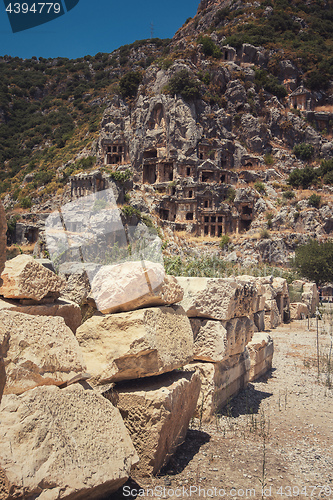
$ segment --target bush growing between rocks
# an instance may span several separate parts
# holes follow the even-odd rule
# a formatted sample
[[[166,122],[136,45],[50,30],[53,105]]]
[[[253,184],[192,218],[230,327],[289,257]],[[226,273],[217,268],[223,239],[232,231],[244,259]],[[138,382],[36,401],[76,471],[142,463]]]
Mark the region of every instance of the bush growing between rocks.
[[[230,241],[230,238],[228,234],[226,234],[221,236],[220,244],[220,248],[223,249],[227,247]]]
[[[209,36],[200,36],[198,39],[198,43],[202,44],[202,48],[203,52],[206,56],[211,56],[217,59],[221,58],[222,54],[221,50],[216,45]]]
[[[295,198],[295,193],[293,191],[289,190],[282,192],[282,197],[285,199],[291,199]]]
[[[309,206],[311,206],[315,208],[319,208],[321,203],[321,196],[314,193],[308,198],[308,202]]]
[[[183,69],[176,73],[169,81],[166,87],[166,90],[169,94],[174,95],[180,94],[185,100],[192,100],[200,97],[200,83],[190,75],[189,70]]]
[[[123,98],[128,98],[133,97],[136,95],[140,82],[141,84],[142,78],[142,74],[139,72],[130,71],[132,72],[129,72],[120,79],[119,85],[120,93]]]
[[[304,143],[300,143],[302,144],[295,145],[293,149],[293,152],[296,156],[298,158],[304,161],[305,161],[309,160],[312,156],[314,152],[314,147],[310,144]]]
[[[254,184],[254,188],[261,194],[265,195],[266,193],[266,188],[263,182],[259,181],[256,181]]]

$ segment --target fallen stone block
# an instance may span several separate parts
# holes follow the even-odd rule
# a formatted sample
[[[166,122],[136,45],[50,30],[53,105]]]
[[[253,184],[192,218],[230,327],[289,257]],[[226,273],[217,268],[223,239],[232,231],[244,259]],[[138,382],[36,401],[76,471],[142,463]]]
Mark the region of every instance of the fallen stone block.
[[[6,262],[5,268],[2,274],[3,285],[0,288],[0,294],[6,298],[21,299],[30,299],[38,302],[45,297],[49,297],[55,299],[59,297],[61,291],[65,284],[64,280],[37,262],[30,256],[22,254]]]
[[[4,394],[20,394],[39,385],[62,385],[79,375],[86,379],[86,366],[77,341],[71,330],[66,326],[62,317],[32,316],[22,313],[7,311],[0,311],[0,344],[7,377]]]
[[[307,304],[303,303],[295,302],[297,303],[291,303],[290,306],[290,319],[293,320],[298,320],[307,318],[309,314],[309,310]]]
[[[247,317],[234,318],[229,321],[224,321],[210,320],[195,318],[190,319],[194,337],[194,348],[193,359],[211,362],[219,362],[229,357],[243,352],[247,344],[251,340],[254,330],[254,323]]]
[[[229,401],[233,397],[241,390],[247,386],[249,380],[250,360],[249,353],[245,350],[242,354],[229,357],[225,361],[217,363],[203,363],[193,362],[183,368],[188,369],[196,369],[200,376],[201,380],[201,392],[197,403],[196,416],[205,423],[213,419]]]
[[[184,441],[190,420],[194,414],[200,391],[201,382],[197,372],[174,372],[150,378],[118,384],[110,391],[104,394],[120,411],[140,459],[131,477],[149,476],[158,473],[162,466],[166,464],[179,445]]]
[[[63,317],[66,325],[75,333],[77,328],[81,325],[82,319],[81,308],[76,304],[67,300],[59,299],[49,304],[22,305],[20,302],[12,299],[0,299],[0,310],[7,310],[37,316]]]
[[[138,308],[174,304],[181,301],[183,297],[183,291],[176,279],[172,276],[166,276],[163,266],[161,264],[145,261],[144,264],[140,262],[127,262],[120,264],[109,266],[103,266],[94,277],[91,284],[91,292],[98,308],[103,314],[134,310]]]
[[[63,389],[55,387],[38,387],[19,396],[15,395],[3,396],[0,412],[0,499],[20,498],[47,500],[67,499],[84,500],[93,500],[116,491],[129,477],[132,466],[138,461],[138,457],[118,410],[107,400],[92,390],[85,390],[79,383]]]
[[[249,353],[251,365],[250,367],[249,380],[250,382],[255,380],[263,375],[272,368],[272,363],[274,348],[273,339],[266,333],[260,332],[254,334],[253,338],[250,343],[246,346]]]
[[[181,303],[189,317],[202,317],[220,320],[227,321],[235,317],[249,316],[261,308],[261,302],[257,287],[254,280],[245,280],[229,278],[207,278],[185,277],[177,277],[177,280],[184,290],[184,297]]]
[[[182,307],[178,306],[160,307],[141,309],[135,311],[113,314],[104,316],[97,314],[83,323],[76,333],[76,337],[80,345],[89,372],[93,376],[92,384],[99,384],[156,375],[170,371],[181,367],[193,359],[193,335],[190,323]]]

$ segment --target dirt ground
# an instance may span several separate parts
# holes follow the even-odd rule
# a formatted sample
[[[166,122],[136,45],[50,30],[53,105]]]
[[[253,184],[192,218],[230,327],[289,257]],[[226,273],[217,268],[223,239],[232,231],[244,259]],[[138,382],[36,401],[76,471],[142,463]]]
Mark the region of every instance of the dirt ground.
[[[217,415],[215,421],[206,426],[197,419],[192,422],[184,443],[157,477],[130,480],[112,499],[143,497],[154,498],[226,498],[265,498],[273,499],[294,498],[333,499],[333,361],[329,360],[332,330],[332,313],[319,321],[319,378],[317,359],[317,336],[316,319],[310,320],[309,330],[307,320],[293,322],[271,331],[275,348],[272,371],[262,378],[251,384],[228,404],[221,415]]]

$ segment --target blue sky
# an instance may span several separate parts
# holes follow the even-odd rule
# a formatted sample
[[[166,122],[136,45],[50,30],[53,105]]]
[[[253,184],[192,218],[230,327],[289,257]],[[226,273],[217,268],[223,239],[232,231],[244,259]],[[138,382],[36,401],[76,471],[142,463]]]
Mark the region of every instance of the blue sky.
[[[153,24],[153,36],[160,38],[171,38],[188,17],[193,17],[196,13],[200,0],[169,0],[163,3],[158,0],[127,1],[101,0],[80,0],[76,7],[62,16],[43,25],[16,33],[12,33],[3,1],[0,0],[0,56],[5,55],[18,56],[22,58],[41,57],[60,57],[76,58],[95,54],[99,52],[110,52],[122,45],[131,43],[136,40],[150,38],[151,34],[151,24]]]

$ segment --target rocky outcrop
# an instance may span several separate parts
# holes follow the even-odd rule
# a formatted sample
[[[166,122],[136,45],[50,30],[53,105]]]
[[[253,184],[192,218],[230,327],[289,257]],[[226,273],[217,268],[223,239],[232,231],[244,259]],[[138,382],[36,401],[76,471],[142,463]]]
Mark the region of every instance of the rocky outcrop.
[[[57,500],[62,499],[91,500],[102,497],[116,491],[129,477],[132,466],[138,461],[138,457],[118,410],[107,400],[91,390],[84,390],[79,383],[62,390],[56,387],[40,387],[18,396],[14,395],[4,396],[1,404],[0,417],[0,499],[20,498]]]
[[[0,294],[6,298],[23,299],[28,299],[36,301],[46,298],[58,298],[65,282],[54,273],[35,261],[32,257],[22,254],[6,262],[5,268],[2,274],[3,284],[0,289]]]
[[[148,476],[158,473],[162,466],[167,463],[177,446],[184,441],[190,420],[195,410],[200,391],[201,382],[198,374],[194,372],[174,372],[161,376],[118,384],[110,391],[104,394],[120,411],[140,459],[131,476]]]
[[[210,421],[227,403],[230,398],[234,396],[241,390],[246,387],[249,380],[250,360],[249,353],[245,350],[242,354],[229,357],[224,362],[210,363],[202,363],[194,362],[184,368],[196,369],[200,375],[202,383],[201,392],[198,402],[196,412],[196,416],[205,422]]]
[[[76,304],[67,300],[59,299],[49,304],[23,305],[18,301],[7,299],[0,300],[0,311],[5,310],[27,314],[35,316],[43,316],[62,317],[64,320],[66,325],[75,333],[77,328],[81,325],[82,319],[81,308]]]
[[[181,301],[183,297],[183,291],[174,277],[165,275],[164,267],[160,264],[147,261],[142,262],[128,262],[112,266],[103,266],[98,272],[94,278],[91,285],[93,297],[99,310],[104,314],[117,312],[134,310],[140,307],[147,307],[173,304]]]
[[[7,223],[4,208],[2,204],[2,202],[0,202],[0,277],[4,268],[6,260],[6,239]],[[2,283],[1,277],[0,280],[0,287]]]
[[[74,378],[87,378],[85,374],[86,368],[78,343],[72,332],[65,324],[63,318],[43,316],[32,316],[20,313],[7,311],[0,311],[0,325],[1,351],[5,366],[7,379],[4,394],[20,394],[39,385],[61,385],[69,382]]]
[[[255,333],[252,339],[247,346],[247,350],[249,354],[250,358],[250,365],[249,380],[250,382],[255,380],[264,374],[272,368],[272,362],[274,350],[273,340],[268,334],[263,332],[258,332],[260,333]]]
[[[227,322],[194,318],[190,319],[194,337],[194,352],[193,356],[194,360],[214,362],[220,362],[231,356],[242,353],[248,343],[251,339],[254,331],[254,323],[247,317],[235,318]]]
[[[88,320],[77,330],[76,335],[86,362],[88,371],[92,375],[94,384],[102,384],[107,382],[133,379],[161,374],[181,367],[193,358],[193,336],[190,323],[182,307],[178,306],[162,307],[151,308],[103,316],[96,315]]]
[[[227,321],[235,317],[247,316],[262,309],[260,302],[260,296],[256,285],[254,279],[241,281],[240,279],[236,280],[232,278],[195,278],[177,277],[178,282],[184,289],[184,299],[180,302],[189,317],[202,317],[220,320]]]

